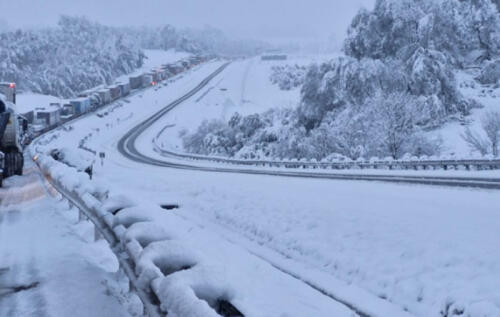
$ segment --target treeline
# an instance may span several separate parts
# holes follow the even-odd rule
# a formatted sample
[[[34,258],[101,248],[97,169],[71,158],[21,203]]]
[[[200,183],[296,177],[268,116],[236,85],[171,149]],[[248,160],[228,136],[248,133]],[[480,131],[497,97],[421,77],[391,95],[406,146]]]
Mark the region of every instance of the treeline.
[[[155,27],[125,28],[127,34],[131,37],[145,49],[161,49],[165,50],[172,49],[200,54],[213,54],[230,56],[245,55],[245,56],[257,54],[269,46],[267,43],[255,40],[237,40],[229,38],[220,30],[207,26],[202,29],[178,29],[170,25]]]

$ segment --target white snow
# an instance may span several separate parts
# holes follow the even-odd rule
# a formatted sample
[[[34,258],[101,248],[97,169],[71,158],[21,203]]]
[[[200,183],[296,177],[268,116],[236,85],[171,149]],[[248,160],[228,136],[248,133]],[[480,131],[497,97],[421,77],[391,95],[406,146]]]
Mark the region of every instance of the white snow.
[[[130,103],[104,118],[91,117],[74,123],[73,131],[57,132],[61,135],[50,143],[50,147],[77,146],[76,142],[97,127],[103,131],[88,140],[88,147],[108,153],[103,167],[96,168],[95,178],[109,183],[112,192],[158,204],[175,201],[182,207],[177,210],[165,212],[153,222],[178,239],[199,251],[203,260],[223,266],[225,277],[221,279],[217,273],[201,274],[205,278],[214,278],[234,296],[232,303],[244,309],[247,316],[331,316],[335,306],[330,298],[320,295],[302,282],[276,270],[271,264],[289,272],[325,292],[358,304],[368,311],[378,311],[380,316],[396,316],[395,311],[407,310],[415,316],[440,317],[445,307],[461,307],[469,317],[495,317],[500,315],[500,257],[499,212],[500,199],[496,191],[359,182],[352,182],[190,171],[147,166],[131,162],[116,152],[116,144],[123,134],[154,112],[188,91],[219,66],[220,62],[206,65],[190,72],[168,86],[157,91],[151,90],[130,98]],[[226,108],[257,113],[275,102],[256,102],[242,103],[241,99],[266,100],[265,93],[249,93],[247,88],[242,99],[237,81],[230,80],[233,72],[241,74],[252,61],[236,62],[209,85],[215,87],[197,103],[202,91],[169,115],[140,139],[139,149],[153,154],[151,140],[166,123],[189,127],[213,111],[203,112],[203,100],[224,101],[226,92],[237,106]],[[159,280],[156,287],[171,297],[173,288],[186,295],[201,291],[192,285],[199,277],[187,270]],[[213,112],[223,113],[224,106],[221,102]],[[221,84],[229,90],[214,93]],[[132,119],[118,122],[119,118],[128,117],[132,111]],[[169,297],[173,306],[180,298]]]
[[[457,74],[457,80],[460,85],[467,84],[467,87],[461,87],[461,91],[466,97],[474,99],[481,103],[485,107],[478,109],[473,109],[471,115],[466,117],[466,126],[457,121],[452,121],[444,125],[443,127],[429,133],[434,136],[440,136],[443,141],[443,155],[453,154],[459,157],[467,157],[473,155],[477,155],[466,143],[461,136],[467,127],[479,134],[484,136],[481,126],[481,120],[485,114],[490,111],[500,111],[500,88],[494,88],[491,86],[484,86],[474,79],[477,74],[471,71],[467,72],[464,71]]]
[[[25,171],[25,176],[6,179],[6,188],[0,190],[0,316],[129,316],[131,312],[138,312],[136,299],[124,294],[126,285],[117,273],[118,264],[111,251],[103,240],[93,242],[93,227],[86,221],[79,222],[77,210],[70,207],[45,183],[32,163],[28,162]],[[32,286],[26,290],[15,292],[13,287]]]
[[[44,108],[49,109],[50,103],[58,103],[62,104],[63,100],[59,98],[54,96],[44,95],[32,93],[20,93],[16,95],[16,100],[17,110],[21,113],[26,113],[30,111],[36,111],[36,108]]]

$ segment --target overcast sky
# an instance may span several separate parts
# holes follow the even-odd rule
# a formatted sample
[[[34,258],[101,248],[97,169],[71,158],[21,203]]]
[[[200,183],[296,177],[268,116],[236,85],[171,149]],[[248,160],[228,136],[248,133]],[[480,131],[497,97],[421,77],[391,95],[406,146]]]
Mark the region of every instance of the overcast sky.
[[[338,38],[342,38],[351,19],[361,6],[371,8],[376,0],[162,0],[0,0],[0,10],[4,19],[10,27],[48,25],[55,24],[60,14],[83,15],[102,23],[112,25],[154,25],[171,24],[175,26],[201,27],[208,25],[219,28],[234,37],[257,38],[266,40],[281,39],[321,39],[333,34]]]

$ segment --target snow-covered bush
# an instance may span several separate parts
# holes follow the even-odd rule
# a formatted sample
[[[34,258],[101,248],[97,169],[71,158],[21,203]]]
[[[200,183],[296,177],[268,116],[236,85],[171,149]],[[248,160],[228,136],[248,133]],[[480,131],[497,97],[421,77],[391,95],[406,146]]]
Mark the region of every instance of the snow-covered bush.
[[[495,84],[500,82],[500,59],[499,59],[497,60],[496,60],[486,64],[481,71],[479,78],[478,78],[481,83],[486,84]]]
[[[290,90],[294,89],[303,85],[305,78],[307,67],[303,66],[295,65],[286,65],[282,66],[272,66],[272,72],[270,77],[271,83],[278,85],[281,90]]]
[[[476,151],[483,155],[491,154],[493,157],[497,157],[499,153],[500,139],[500,112],[491,111],[486,113],[483,117],[481,121],[482,130],[482,134],[477,134],[479,133],[473,131],[469,128],[466,129],[462,137],[466,142],[469,146],[472,151]]]

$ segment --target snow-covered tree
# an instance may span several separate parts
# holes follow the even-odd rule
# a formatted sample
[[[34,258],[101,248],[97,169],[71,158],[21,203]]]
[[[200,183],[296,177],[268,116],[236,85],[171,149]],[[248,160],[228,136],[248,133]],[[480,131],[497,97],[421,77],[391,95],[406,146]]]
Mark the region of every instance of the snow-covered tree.
[[[496,60],[488,63],[482,68],[481,73],[478,79],[481,83],[486,84],[493,84],[500,83],[500,59]]]
[[[479,0],[471,1],[449,0],[436,1],[432,0],[377,0],[373,11],[362,9],[352,21],[344,47],[346,54],[359,59],[365,57],[380,59],[397,56],[409,50],[414,51],[416,47],[437,50],[452,58],[454,62],[459,64],[467,60],[467,55],[476,50],[482,50],[488,59],[498,53],[498,40],[500,29],[500,17],[491,0]]]
[[[374,121],[375,129],[372,131],[379,132],[371,137],[379,140],[382,147],[382,152],[387,152],[395,159],[400,158],[405,152],[405,145],[413,134],[415,128],[413,111],[416,108],[413,104],[414,100],[409,94],[401,93],[396,93],[391,95],[379,96],[373,100],[375,103],[374,108],[376,117]]]
[[[500,141],[500,112],[493,112],[493,111],[485,114],[482,120],[482,127],[489,141],[491,148],[491,152],[496,158],[498,155],[498,149]]]
[[[489,153],[489,145],[487,139],[483,137],[476,132],[473,131],[468,127],[465,131],[461,136],[463,139],[467,144],[472,151],[476,151],[480,153],[483,156]]]
[[[481,124],[483,135],[473,131],[468,127],[462,135],[462,137],[469,146],[473,151],[478,151],[481,155],[491,154],[496,157],[497,157],[499,153],[500,139],[500,112],[490,111],[483,116],[481,120]]]

